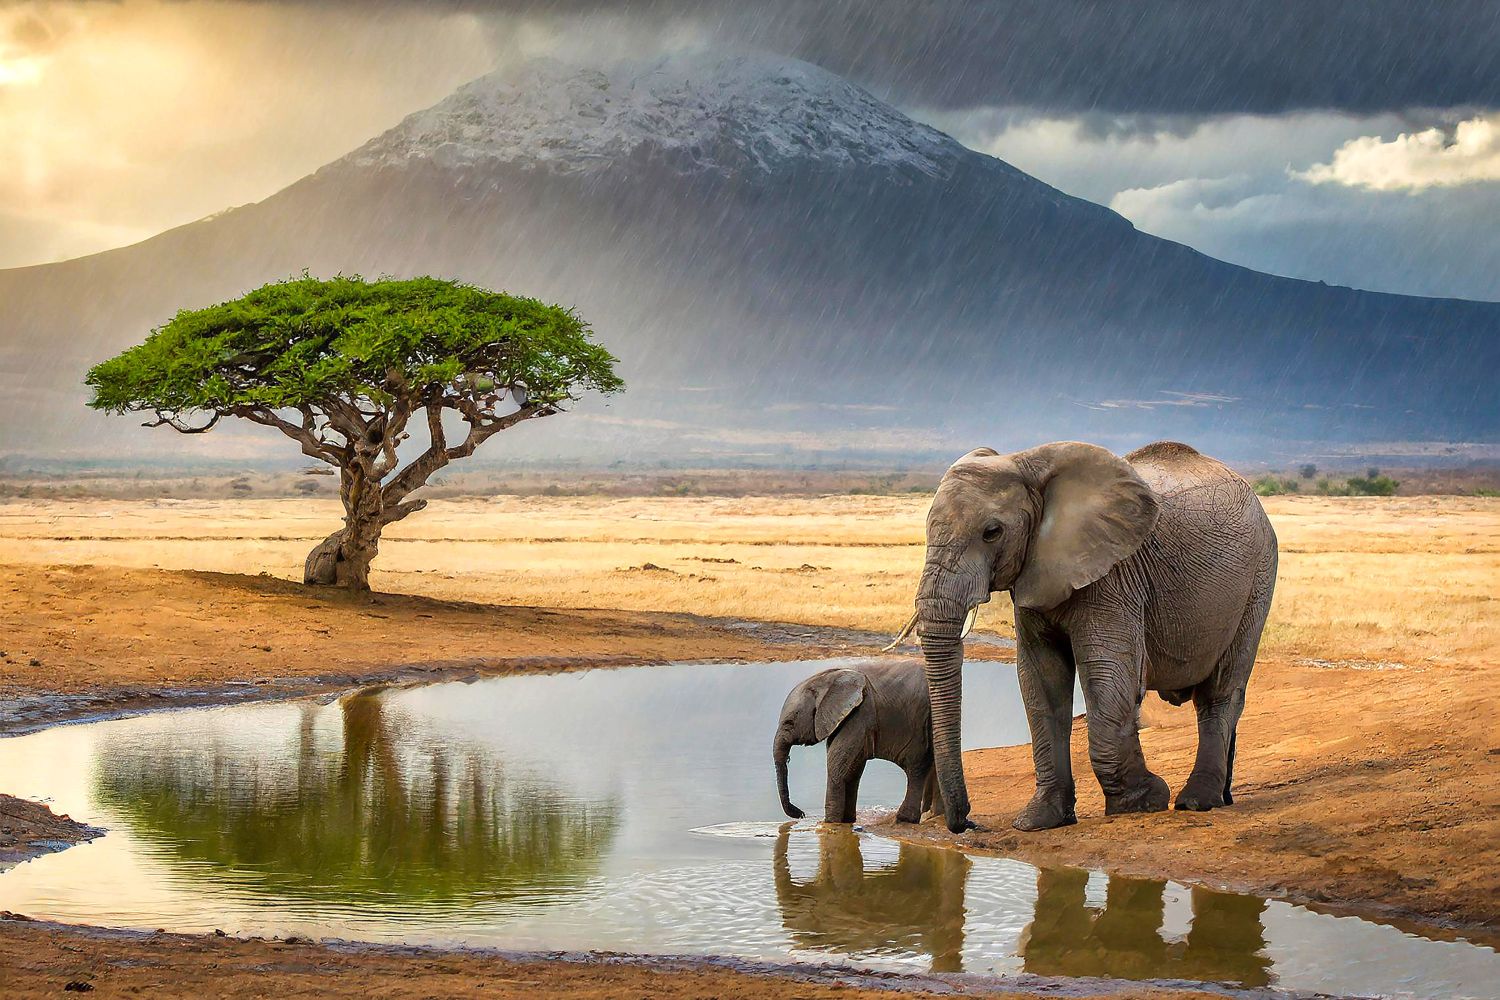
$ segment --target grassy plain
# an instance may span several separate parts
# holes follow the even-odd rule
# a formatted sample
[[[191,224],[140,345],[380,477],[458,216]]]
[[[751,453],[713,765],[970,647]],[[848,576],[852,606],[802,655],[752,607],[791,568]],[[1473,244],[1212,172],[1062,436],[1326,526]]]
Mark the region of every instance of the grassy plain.
[[[891,631],[907,618],[920,565],[927,496],[823,496],[819,497],[653,498],[502,497],[434,500],[428,510],[388,529],[372,580],[375,589],[449,600],[547,607],[672,611]],[[1332,498],[1278,497],[1264,501],[1282,544],[1277,596],[1261,652],[1270,656],[1409,663],[1496,660],[1500,655],[1500,499],[1465,497]],[[321,499],[160,500],[14,500],[0,505],[0,563],[193,570],[299,579],[305,553],[339,522],[337,503]],[[1002,595],[981,618],[980,629],[1008,636],[1010,613]]]

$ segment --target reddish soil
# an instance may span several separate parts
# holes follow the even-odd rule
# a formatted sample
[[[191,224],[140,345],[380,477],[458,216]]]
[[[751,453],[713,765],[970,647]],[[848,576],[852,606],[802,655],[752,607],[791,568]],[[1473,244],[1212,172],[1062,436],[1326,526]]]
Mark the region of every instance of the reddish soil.
[[[363,947],[335,948],[307,942],[161,934],[130,935],[31,923],[0,914],[0,961],[6,998],[55,997],[69,990],[99,997],[148,996],[321,998],[340,997],[424,1000],[435,997],[535,998],[560,997],[600,1000],[621,997],[683,1000],[875,1000],[896,995],[926,997],[954,993],[953,985],[945,981],[885,975],[861,975],[829,967],[769,967],[748,971],[702,962],[593,955],[572,960],[507,958],[478,952]],[[1045,989],[1045,996],[1083,998],[1105,995],[1121,1000],[1156,998],[1212,1000],[1207,993],[1122,986],[1118,992],[1080,991],[1053,983]],[[1014,998],[1041,995],[980,986],[962,991],[967,995]]]

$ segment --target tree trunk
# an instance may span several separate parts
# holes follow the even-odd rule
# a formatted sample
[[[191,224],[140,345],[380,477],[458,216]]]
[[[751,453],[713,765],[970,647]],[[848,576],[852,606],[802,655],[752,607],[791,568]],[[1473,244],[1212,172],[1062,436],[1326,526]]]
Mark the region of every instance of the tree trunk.
[[[358,591],[369,591],[369,568],[378,552],[379,539],[386,520],[379,485],[364,480],[357,472],[352,475],[346,472],[341,493],[346,509],[345,525],[314,548],[307,558],[304,570],[304,584],[334,586]]]
[[[377,521],[373,527],[362,525],[352,532],[345,527],[330,535],[312,550],[305,563],[304,584],[336,586],[359,591],[369,591],[368,577],[371,563],[377,554],[381,526]]]

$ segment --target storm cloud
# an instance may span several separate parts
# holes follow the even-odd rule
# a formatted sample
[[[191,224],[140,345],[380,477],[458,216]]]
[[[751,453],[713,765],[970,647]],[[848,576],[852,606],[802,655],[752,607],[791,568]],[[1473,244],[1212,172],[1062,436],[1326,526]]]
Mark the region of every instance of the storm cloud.
[[[1491,0],[1307,2],[1303,0],[1210,0],[1138,2],[1090,0],[767,0],[447,0],[418,6],[487,14],[502,34],[526,20],[560,27],[612,19],[639,28],[689,27],[714,41],[755,45],[798,56],[852,78],[896,101],[947,108],[1000,104],[1078,112],[1093,110],[1166,114],[1274,113],[1309,109],[1338,109],[1364,113],[1413,107],[1500,106],[1500,5]],[[342,5],[369,18],[392,8],[418,5],[415,0],[303,0],[316,6]]]
[[[267,197],[492,68],[543,55],[586,63],[701,46],[755,47],[803,58],[855,80],[901,109],[1070,193],[1113,207],[1144,229],[1238,263],[1283,274],[1393,291],[1495,298],[1500,244],[1489,222],[1500,192],[1500,3],[1484,0],[1418,4],[1397,0],[1127,2],[1098,0],[960,0],[234,0],[204,4],[141,0],[28,3],[0,0],[0,127],[11,157],[0,173],[0,268],[66,258],[128,243],[232,205]]]

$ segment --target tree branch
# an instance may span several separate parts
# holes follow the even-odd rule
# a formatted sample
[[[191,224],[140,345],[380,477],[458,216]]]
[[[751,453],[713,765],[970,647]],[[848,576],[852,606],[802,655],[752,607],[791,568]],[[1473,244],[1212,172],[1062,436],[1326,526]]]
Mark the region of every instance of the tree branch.
[[[425,404],[430,441],[428,449],[404,469],[383,491],[384,502],[389,505],[402,500],[413,491],[423,485],[432,474],[447,464],[446,436],[442,423],[443,400],[441,396],[432,396]]]
[[[358,447],[358,442],[364,439],[368,430],[367,422],[356,406],[344,400],[333,397],[321,404],[326,412],[330,425],[347,440],[352,447]]]
[[[143,427],[169,426],[182,434],[196,434],[205,433],[216,425],[222,416],[220,412],[215,411],[205,425],[197,427],[185,425],[178,414],[174,412],[170,414],[166,411],[156,410],[157,420],[143,423]]]
[[[559,412],[552,403],[528,403],[512,413],[501,417],[488,419],[470,402],[469,409],[459,406],[471,428],[464,442],[447,450],[446,455],[449,461],[468,457],[488,438],[525,420],[554,414]]]
[[[424,509],[427,505],[427,499],[420,499],[386,506],[382,519],[382,524],[389,524],[403,519],[411,514]]]
[[[386,420],[382,434],[381,450],[382,456],[373,469],[373,478],[379,481],[390,473],[398,464],[397,448],[405,433],[405,429],[413,410],[412,400],[403,392],[394,397],[392,410]],[[405,384],[403,379],[399,384],[404,390]]]
[[[472,399],[455,396],[430,398],[427,404],[429,430],[432,443],[426,451],[403,470],[383,491],[384,502],[388,505],[397,503],[426,483],[429,477],[451,462],[471,455],[488,438],[525,420],[557,413],[556,402],[530,402],[513,413],[498,417],[489,417]],[[445,404],[452,406],[462,414],[470,428],[464,442],[448,448],[441,420],[442,410]]]
[[[303,454],[339,468],[345,465],[343,452],[323,441],[311,428],[310,411],[304,410],[304,423],[300,426],[281,417],[272,410],[258,406],[241,405],[229,408],[229,413],[278,430],[300,443]]]

